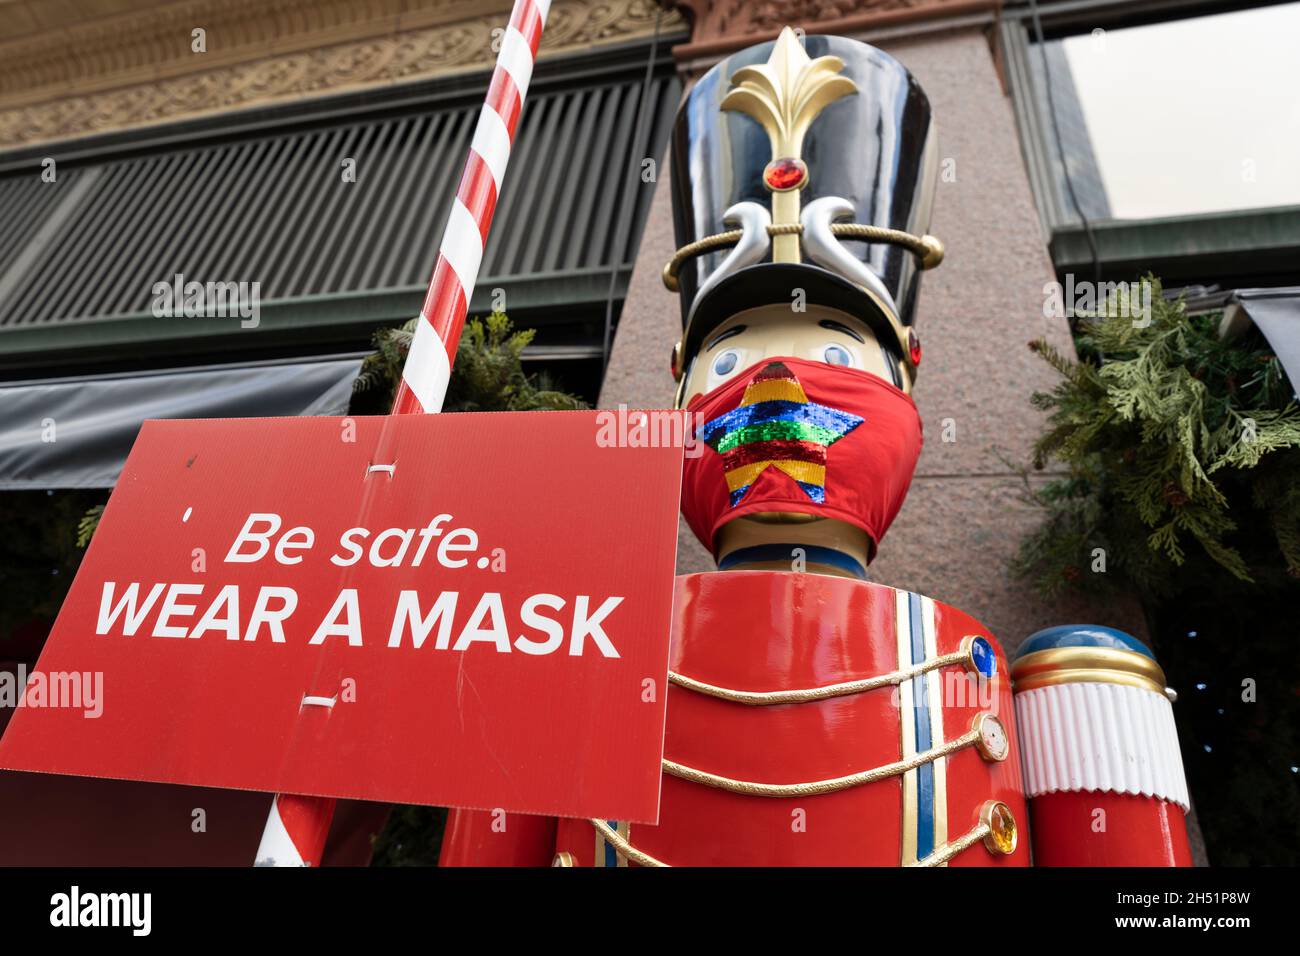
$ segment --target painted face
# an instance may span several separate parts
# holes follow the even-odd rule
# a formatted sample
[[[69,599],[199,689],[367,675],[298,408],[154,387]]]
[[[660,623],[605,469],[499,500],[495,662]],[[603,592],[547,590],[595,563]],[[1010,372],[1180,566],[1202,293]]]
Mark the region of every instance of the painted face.
[[[844,312],[810,304],[805,312],[793,313],[788,305],[778,304],[738,313],[711,333],[689,367],[679,398],[682,408],[698,395],[710,392],[762,359],[783,357],[798,358],[866,371],[909,392],[909,380],[864,322]]]

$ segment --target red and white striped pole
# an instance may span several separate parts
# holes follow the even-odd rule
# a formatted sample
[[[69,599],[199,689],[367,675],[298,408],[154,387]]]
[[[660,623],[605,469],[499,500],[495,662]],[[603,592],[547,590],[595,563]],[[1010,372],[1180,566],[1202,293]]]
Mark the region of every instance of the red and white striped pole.
[[[394,414],[440,412],[452,365],[476,280],[551,0],[516,0],[501,46],[485,102],[481,110],[460,184],[452,207],[418,326],[394,404]]]
[[[439,253],[391,414],[438,413],[442,408],[453,363],[475,284],[551,0],[517,0],[501,40],[497,61],[439,249]],[[271,866],[319,866],[335,805],[334,799],[281,794],[275,798],[257,853],[256,864]]]

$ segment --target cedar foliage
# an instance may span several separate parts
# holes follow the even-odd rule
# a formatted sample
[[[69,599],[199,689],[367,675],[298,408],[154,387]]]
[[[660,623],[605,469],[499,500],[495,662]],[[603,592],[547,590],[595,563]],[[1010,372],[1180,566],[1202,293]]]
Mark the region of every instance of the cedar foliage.
[[[515,330],[505,313],[494,313],[481,320],[468,321],[461,336],[443,411],[500,411],[573,410],[587,407],[580,399],[554,388],[545,375],[530,376],[522,369],[522,353],[535,337],[535,330]],[[375,352],[364,360],[360,374],[353,386],[356,393],[370,393],[368,404],[373,404],[375,398],[383,398],[384,411],[389,408],[420,318],[416,318],[399,327],[381,330],[374,335]]]
[[[1080,322],[1076,338],[1080,359],[1074,362],[1040,339],[1029,346],[1062,375],[1052,391],[1033,395],[1033,405],[1049,413],[1047,428],[1034,447],[1034,467],[1041,470],[1055,461],[1066,473],[1041,485],[1025,483],[1025,496],[1045,511],[1043,524],[1022,543],[1013,568],[1050,597],[1068,587],[1098,588],[1132,585],[1142,594],[1165,598],[1203,586],[1251,591],[1256,586],[1292,583],[1300,574],[1300,484],[1292,480],[1300,467],[1300,408],[1279,362],[1257,330],[1240,340],[1225,343],[1216,335],[1220,315],[1189,316],[1182,300],[1164,300],[1158,282],[1148,277],[1153,286],[1149,325],[1131,319],[1122,299]],[[1107,574],[1089,573],[1096,548],[1105,549]]]

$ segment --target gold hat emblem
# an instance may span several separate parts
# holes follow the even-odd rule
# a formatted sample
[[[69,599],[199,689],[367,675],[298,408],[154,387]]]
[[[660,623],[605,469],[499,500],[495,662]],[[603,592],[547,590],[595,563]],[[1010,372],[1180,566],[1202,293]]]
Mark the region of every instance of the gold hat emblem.
[[[721,109],[743,112],[758,122],[768,134],[773,160],[801,160],[802,143],[807,130],[825,107],[839,98],[859,92],[852,79],[839,75],[845,64],[839,57],[829,55],[810,59],[793,30],[787,27],[782,30],[766,63],[742,68],[732,75],[730,90],[721,103]],[[772,192],[772,220],[774,226],[799,224],[800,207],[799,188]],[[793,232],[789,234],[776,233],[773,240],[773,262],[800,262],[799,235]]]

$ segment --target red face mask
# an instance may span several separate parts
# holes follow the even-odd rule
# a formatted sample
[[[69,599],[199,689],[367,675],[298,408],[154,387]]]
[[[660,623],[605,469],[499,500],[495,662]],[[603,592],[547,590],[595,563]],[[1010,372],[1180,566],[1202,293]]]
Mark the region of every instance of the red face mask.
[[[922,437],[921,419],[910,396],[874,375],[851,368],[795,358],[765,359],[711,392],[695,398],[688,406],[703,448],[698,456],[685,458],[682,511],[697,538],[712,551],[714,536],[723,523],[759,512],[794,512],[838,519],[861,528],[878,543],[901,507],[920,453]]]

